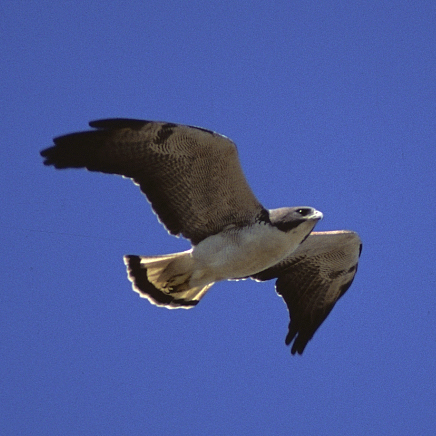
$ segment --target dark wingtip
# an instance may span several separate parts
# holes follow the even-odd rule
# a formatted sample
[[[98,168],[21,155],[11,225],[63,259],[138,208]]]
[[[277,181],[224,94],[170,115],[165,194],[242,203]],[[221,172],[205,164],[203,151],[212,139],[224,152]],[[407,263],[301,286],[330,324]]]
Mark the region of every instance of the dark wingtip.
[[[49,165],[53,164],[52,163],[48,157],[50,153],[50,149],[54,147],[49,147],[51,148],[47,148],[41,151],[40,152],[40,156],[44,158],[43,164],[48,166]]]
[[[60,169],[65,168],[66,168],[70,165],[66,165],[63,158],[61,153],[59,153],[59,149],[55,146],[53,146],[40,151],[40,155],[44,158],[43,164],[46,166],[50,166],[52,165],[56,168]]]
[[[297,353],[298,355],[302,355],[305,348],[308,342],[308,339],[307,341],[305,340],[299,341],[300,338],[298,336],[294,342],[294,343],[291,349],[291,354],[294,355]]]
[[[133,119],[117,118],[115,119],[106,119],[91,121],[88,125],[98,130],[93,130],[81,132],[71,133],[54,138],[54,145],[41,151],[40,154],[45,159],[43,163],[48,166],[52,165],[56,168],[60,169],[69,168],[82,168],[86,166],[88,169],[100,171],[100,165],[96,165],[99,157],[100,149],[106,145],[107,138],[109,138],[110,132],[104,132],[104,130],[108,131],[125,128],[136,129],[140,129],[150,121]],[[111,167],[109,171],[113,172]]]
[[[308,337],[306,336],[302,336],[301,332],[299,332],[297,327],[291,322],[289,326],[289,330],[284,343],[288,346],[292,343],[291,352],[292,355],[298,354],[302,356],[303,352],[312,336]]]
[[[84,167],[84,163],[81,158],[79,154],[75,153],[74,148],[68,146],[68,142],[65,146],[57,144],[53,146],[40,151],[40,155],[44,158],[43,164],[47,166],[53,166],[57,169],[75,168],[79,168]],[[55,142],[56,142],[58,138],[55,138]]]
[[[94,162],[97,160],[99,151],[106,137],[101,132],[93,131],[81,132],[71,133],[53,138],[54,145],[41,151],[40,154],[44,159],[44,165],[53,165],[56,169],[75,168],[86,168],[93,170],[95,166]]]

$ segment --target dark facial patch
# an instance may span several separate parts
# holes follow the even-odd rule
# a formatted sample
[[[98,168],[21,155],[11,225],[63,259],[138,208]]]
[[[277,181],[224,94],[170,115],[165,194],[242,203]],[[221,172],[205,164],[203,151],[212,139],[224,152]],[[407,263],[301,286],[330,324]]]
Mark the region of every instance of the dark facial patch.
[[[304,217],[310,215],[313,211],[312,209],[308,208],[301,208],[296,211],[300,214],[300,215]]]
[[[273,209],[269,211],[269,217],[272,225],[284,232],[288,232],[294,229],[307,220],[309,216],[313,213],[314,209],[309,207],[295,207],[291,208],[285,208]]]
[[[306,220],[290,219],[292,220],[287,220],[279,221],[275,223],[274,224],[275,227],[284,232],[288,232],[297,227]]]

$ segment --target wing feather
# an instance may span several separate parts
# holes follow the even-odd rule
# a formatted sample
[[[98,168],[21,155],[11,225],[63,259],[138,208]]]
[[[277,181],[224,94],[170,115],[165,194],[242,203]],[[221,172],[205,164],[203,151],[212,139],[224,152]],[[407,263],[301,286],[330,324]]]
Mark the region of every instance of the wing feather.
[[[97,130],[74,133],[54,138],[55,145],[41,152],[46,165],[52,165],[58,168],[87,168],[88,170],[122,175],[133,179],[147,197],[160,220],[173,235],[182,235],[197,244],[206,237],[219,232],[229,225],[246,225],[253,221],[263,208],[254,195],[246,180],[239,162],[236,145],[226,137],[205,129],[169,123],[126,119],[108,119],[89,122],[90,126]]]
[[[287,305],[290,316],[289,330],[285,341],[288,346],[293,342],[291,349],[292,354],[302,354],[307,344],[316,331],[327,317],[340,297],[344,294],[351,285],[355,276],[362,245],[357,233],[349,231],[336,231],[332,232],[312,232],[308,238],[287,258],[278,264],[252,277],[256,280],[269,280],[277,277],[276,291],[284,300]]]

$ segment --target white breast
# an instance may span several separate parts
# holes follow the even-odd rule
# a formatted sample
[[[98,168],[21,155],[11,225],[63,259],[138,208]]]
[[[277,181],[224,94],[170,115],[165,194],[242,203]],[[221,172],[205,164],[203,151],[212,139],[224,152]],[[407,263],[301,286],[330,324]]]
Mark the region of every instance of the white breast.
[[[261,271],[274,265],[294,251],[305,237],[312,229],[315,223],[310,221],[303,223],[291,231],[286,233],[268,224],[262,223],[243,228],[233,229],[208,237],[193,249],[192,256],[195,261],[196,266],[193,278],[204,279],[215,281],[241,278],[246,277]]]

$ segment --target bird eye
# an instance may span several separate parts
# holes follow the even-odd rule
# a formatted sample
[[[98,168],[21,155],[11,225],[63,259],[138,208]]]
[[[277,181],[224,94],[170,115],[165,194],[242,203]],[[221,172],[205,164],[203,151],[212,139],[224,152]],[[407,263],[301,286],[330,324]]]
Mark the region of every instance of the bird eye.
[[[300,214],[300,215],[305,216],[309,215],[311,213],[311,209],[307,208],[301,208],[296,211]]]

